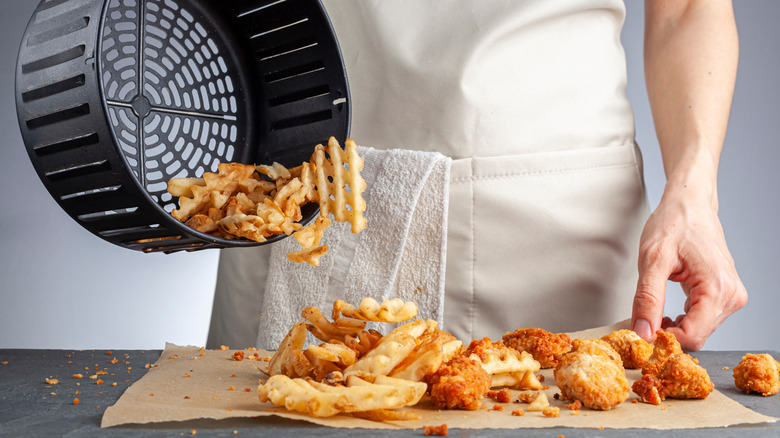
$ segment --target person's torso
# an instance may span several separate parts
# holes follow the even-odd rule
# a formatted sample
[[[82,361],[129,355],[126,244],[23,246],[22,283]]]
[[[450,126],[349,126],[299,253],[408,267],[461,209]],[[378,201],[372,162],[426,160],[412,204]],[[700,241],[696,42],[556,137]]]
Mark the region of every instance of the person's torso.
[[[418,0],[368,1],[325,0],[325,5],[342,48],[352,99],[352,136],[361,144],[377,148],[398,148],[438,151],[455,158],[510,155],[545,151],[632,144],[634,136],[633,114],[625,95],[626,69],[620,33],[624,17],[624,4],[619,0],[493,0],[471,1]]]

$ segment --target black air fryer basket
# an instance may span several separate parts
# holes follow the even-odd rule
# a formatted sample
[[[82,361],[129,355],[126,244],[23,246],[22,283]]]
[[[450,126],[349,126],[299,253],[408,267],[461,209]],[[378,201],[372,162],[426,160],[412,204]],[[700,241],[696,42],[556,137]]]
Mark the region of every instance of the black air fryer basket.
[[[26,29],[19,52],[16,77],[16,104],[21,131],[31,160],[42,182],[61,207],[82,226],[105,240],[124,247],[149,252],[259,245],[255,242],[221,239],[193,230],[169,215],[177,201],[165,190],[171,177],[198,177],[208,171],[215,172],[220,161],[253,164],[279,162],[291,168],[309,159],[315,145],[334,135],[342,142],[349,134],[349,97],[346,77],[335,35],[322,5],[314,0],[44,0],[39,4]],[[304,208],[304,221],[316,216],[318,208],[313,203]],[[285,235],[269,238],[270,243]]]

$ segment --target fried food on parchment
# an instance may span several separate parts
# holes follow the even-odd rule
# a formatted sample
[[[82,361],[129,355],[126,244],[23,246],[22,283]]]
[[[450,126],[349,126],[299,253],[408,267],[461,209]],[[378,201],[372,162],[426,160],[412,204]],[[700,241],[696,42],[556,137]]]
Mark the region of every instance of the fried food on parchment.
[[[285,407],[289,410],[305,413],[314,417],[328,417],[341,413],[345,413],[391,409],[415,404],[424,396],[426,384],[383,376],[373,376],[368,381],[355,376],[345,377],[345,386],[339,385],[333,386],[309,379],[291,378],[281,374],[273,376],[258,386],[258,394],[261,402],[268,402]]]
[[[491,387],[510,386],[520,389],[542,389],[541,383],[534,373],[539,371],[541,365],[527,352],[520,352],[505,345],[500,341],[493,342],[488,336],[478,340],[473,340],[464,352],[463,355],[479,361],[491,377]]]
[[[632,385],[632,389],[644,402],[657,405],[666,398],[685,399],[704,399],[714,390],[714,386],[706,370],[691,356],[681,351],[680,345],[673,334],[664,332],[658,330],[651,358],[642,370],[643,377]]]
[[[504,343],[509,347],[521,352],[525,351],[529,352],[542,368],[553,368],[559,362],[559,356],[567,352],[571,349],[571,341],[568,335],[564,333],[552,333],[539,328],[519,328],[512,332],[507,332],[502,338]]]
[[[554,377],[564,399],[573,400],[579,400],[583,405],[592,409],[603,410],[608,410],[628,399],[630,389],[620,356],[605,341],[598,339],[575,339],[572,343],[572,350],[560,357],[560,361],[554,369]]]
[[[441,408],[475,410],[480,407],[480,402],[490,388],[491,379],[479,361],[462,355],[457,355],[448,362],[442,365],[428,380],[431,400],[435,405]]]
[[[600,338],[607,342],[621,357],[625,369],[638,369],[643,367],[653,352],[653,346],[631,330],[623,329],[611,333]]]
[[[657,405],[666,398],[685,399],[705,399],[714,389],[714,385],[705,369],[696,363],[692,357],[685,353],[678,353],[667,359],[656,374],[646,374],[632,385],[633,391],[645,402]]]
[[[755,392],[760,393],[764,396],[768,396],[776,394],[780,391],[780,363],[768,354],[755,354],[747,353],[742,359],[738,365],[733,369],[733,376],[735,380],[735,386],[747,393]]]
[[[646,363],[642,368],[642,374],[656,374],[667,359],[677,354],[683,353],[681,346],[674,335],[670,333],[659,330],[656,333],[656,338],[653,343],[653,351]]]
[[[389,376],[409,380],[420,382],[426,381],[433,373],[439,369],[442,364],[447,362],[460,352],[462,348],[462,341],[458,340],[452,335],[437,328],[431,331],[424,333],[418,340],[418,344],[389,374]]]

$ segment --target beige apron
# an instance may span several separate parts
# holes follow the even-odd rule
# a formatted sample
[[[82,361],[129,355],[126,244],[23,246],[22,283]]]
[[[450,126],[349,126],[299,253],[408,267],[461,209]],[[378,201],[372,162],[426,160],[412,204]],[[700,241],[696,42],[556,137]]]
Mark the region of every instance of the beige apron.
[[[639,233],[647,215],[640,154],[634,143],[633,115],[625,95],[626,71],[624,55],[619,36],[625,12],[620,0],[344,1],[324,1],[339,39],[349,80],[352,102],[352,136],[361,144],[375,148],[398,148],[439,151],[452,157],[444,328],[462,339],[490,336],[496,338],[517,327],[543,327],[549,330],[576,330],[629,317],[636,280],[636,257]],[[257,330],[257,315],[261,306],[268,248],[222,251],[209,345],[234,341],[230,345],[253,345]]]

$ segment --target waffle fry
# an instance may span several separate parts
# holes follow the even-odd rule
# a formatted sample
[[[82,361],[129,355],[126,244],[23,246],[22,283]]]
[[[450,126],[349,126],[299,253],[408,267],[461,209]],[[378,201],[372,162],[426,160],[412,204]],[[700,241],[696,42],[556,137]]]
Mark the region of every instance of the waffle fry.
[[[346,367],[353,364],[357,359],[357,353],[342,343],[325,343],[318,346],[312,345],[308,346],[307,350],[311,352],[316,357],[323,360],[335,363],[341,366]]]
[[[366,208],[366,204],[361,194],[366,189],[366,183],[360,175],[360,171],[363,167],[363,161],[357,153],[357,146],[351,139],[347,139],[345,143],[346,150],[342,150],[335,138],[331,137],[328,142],[327,151],[329,158],[325,157],[325,146],[317,145],[311,160],[316,170],[316,175],[314,179],[321,215],[327,217],[331,212],[337,222],[350,222],[352,226],[352,232],[357,233],[364,229],[367,223],[362,214]],[[343,166],[347,164],[348,170]]]
[[[408,356],[417,345],[417,341],[426,331],[435,329],[438,324],[431,320],[417,320],[398,327],[382,338],[376,347],[371,350],[364,356],[344,371],[345,376],[356,374],[387,375]]]
[[[357,152],[357,146],[351,139],[347,139],[344,150],[332,136],[327,147],[317,145],[310,161],[290,170],[279,163],[255,166],[238,163],[219,163],[217,172],[205,172],[201,178],[172,178],[168,183],[168,192],[178,198],[179,207],[170,212],[175,218],[198,231],[227,239],[241,238],[264,243],[271,236],[304,231],[297,239],[302,244],[302,250],[292,252],[287,256],[291,261],[319,266],[320,259],[328,250],[327,246],[319,244],[325,229],[331,224],[328,216],[332,213],[336,221],[351,223],[352,233],[359,233],[367,224],[363,214],[367,206],[361,195],[367,185],[360,175],[364,162]],[[311,201],[320,204],[320,216],[314,224],[302,230],[302,207]]]
[[[271,376],[282,374],[298,374],[289,372],[294,369],[293,362],[295,359],[294,351],[301,351],[305,343],[307,330],[305,323],[300,322],[295,324],[284,338],[276,352],[271,358],[269,362],[268,374]]]
[[[287,258],[291,261],[298,263],[307,263],[313,266],[319,266],[321,257],[325,255],[328,251],[328,245],[322,245],[311,248],[306,248],[288,253]]]
[[[344,412],[357,412],[399,408],[417,403],[426,392],[426,384],[379,376],[371,383],[354,376],[347,377],[345,386],[332,386],[314,381],[297,378],[293,379],[283,375],[276,375],[269,378],[267,382],[258,386],[258,394],[261,402],[268,402],[316,417],[328,417]]]
[[[374,421],[378,421],[382,422],[387,421],[408,421],[421,419],[420,415],[413,412],[396,410],[382,409],[373,410],[356,412],[352,412],[351,415],[358,418]]]
[[[293,234],[293,236],[301,245],[304,249],[315,247],[319,245],[325,231],[331,224],[330,219],[320,216],[315,219],[315,221],[303,228]]]
[[[345,336],[344,342],[346,346],[354,350],[359,358],[363,356],[377,345],[383,336],[381,333],[373,329],[366,331],[364,330],[360,332],[355,336]]]
[[[328,342],[332,340],[338,340],[343,342],[347,336],[354,336],[364,330],[366,323],[361,321],[352,320],[343,318],[337,318],[332,322],[328,321],[319,309],[315,307],[307,307],[302,311],[301,316],[310,323],[305,326],[313,335],[324,342]]]
[[[319,216],[314,222],[303,228],[295,232],[293,236],[301,245],[303,249],[286,254],[289,259],[294,262],[301,263],[308,263],[314,266],[319,266],[321,257],[328,252],[328,245],[319,245],[325,230],[329,227],[331,223],[330,219]]]
[[[366,297],[361,302],[359,308],[340,300],[335,300],[333,308],[333,317],[336,318],[341,314],[347,317],[366,321],[385,322],[402,322],[410,320],[417,316],[417,307],[415,303],[410,301],[406,302],[399,298],[383,301],[381,304],[371,297]]]
[[[167,190],[171,195],[179,197],[183,196],[188,197],[193,197],[192,186],[205,186],[205,180],[202,178],[172,178],[168,183]]]

